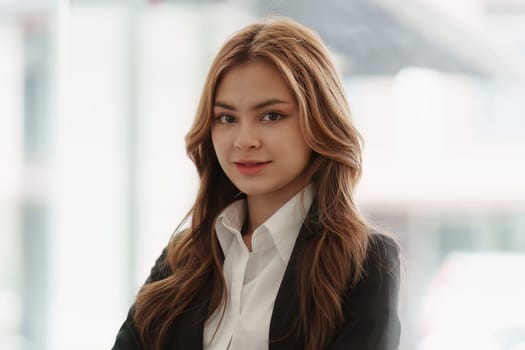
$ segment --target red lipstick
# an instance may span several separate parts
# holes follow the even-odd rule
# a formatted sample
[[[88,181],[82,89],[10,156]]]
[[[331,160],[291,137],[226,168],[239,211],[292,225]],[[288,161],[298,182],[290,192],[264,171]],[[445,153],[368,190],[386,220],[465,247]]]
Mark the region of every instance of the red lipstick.
[[[265,162],[255,161],[246,161],[242,160],[244,161],[233,162],[236,168],[241,174],[246,175],[253,175],[263,170],[270,162],[270,161]]]

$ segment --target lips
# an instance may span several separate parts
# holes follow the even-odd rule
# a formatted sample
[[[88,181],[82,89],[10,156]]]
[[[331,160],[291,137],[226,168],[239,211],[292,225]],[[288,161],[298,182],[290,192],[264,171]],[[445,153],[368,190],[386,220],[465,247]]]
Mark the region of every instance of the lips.
[[[271,162],[272,161],[260,161],[246,160],[248,161],[241,160],[243,161],[234,162],[234,164],[236,168],[241,174],[246,175],[252,175],[258,173],[267,167]]]
[[[237,165],[242,166],[256,166],[258,165],[270,163],[270,161],[241,161],[237,162],[233,162]]]

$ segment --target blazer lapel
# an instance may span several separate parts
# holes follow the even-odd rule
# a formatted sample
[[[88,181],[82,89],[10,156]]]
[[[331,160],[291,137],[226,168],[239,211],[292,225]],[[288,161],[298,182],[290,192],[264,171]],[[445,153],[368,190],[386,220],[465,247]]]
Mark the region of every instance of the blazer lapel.
[[[269,350],[281,350],[304,349],[304,333],[298,319],[299,309],[299,287],[297,278],[301,268],[300,263],[300,258],[305,244],[315,233],[319,232],[320,227],[317,222],[315,213],[316,205],[315,201],[313,202],[307,218],[314,218],[310,220],[304,220],[310,224],[303,223],[300,232],[296,241],[275,301],[270,324],[269,345]]]

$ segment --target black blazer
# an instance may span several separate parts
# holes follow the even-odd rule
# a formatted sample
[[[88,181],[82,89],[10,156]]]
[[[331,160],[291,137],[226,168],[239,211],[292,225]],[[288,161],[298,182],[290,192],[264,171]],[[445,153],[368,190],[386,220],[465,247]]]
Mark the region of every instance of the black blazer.
[[[400,324],[398,313],[398,299],[400,270],[398,246],[393,239],[381,234],[374,234],[370,244],[368,256],[365,262],[365,273],[359,283],[354,287],[349,287],[343,304],[344,320],[342,327],[335,337],[328,350],[394,350],[399,348]],[[312,226],[303,225],[294,247],[276,298],[269,330],[269,350],[283,350],[304,349],[304,335],[301,331],[290,333],[290,328],[299,310],[299,303],[296,282],[297,275],[300,268],[298,258],[307,240],[312,238],[318,230]],[[203,350],[203,331],[207,313],[207,307],[210,300],[212,286],[211,281],[201,290],[186,312],[179,316],[171,327],[168,338],[164,343],[163,350]],[[132,306],[125,321],[117,335],[113,350],[143,350],[133,319],[134,307]],[[165,263],[165,250],[156,262],[146,283],[167,277],[170,272]]]

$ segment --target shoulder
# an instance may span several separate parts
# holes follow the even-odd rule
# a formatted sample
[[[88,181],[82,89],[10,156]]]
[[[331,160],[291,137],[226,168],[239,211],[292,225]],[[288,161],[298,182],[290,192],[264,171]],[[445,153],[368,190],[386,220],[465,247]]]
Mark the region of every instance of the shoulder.
[[[400,273],[400,246],[396,240],[393,237],[386,234],[375,231],[373,231],[370,237],[367,255],[365,262],[364,278],[371,277],[370,274],[378,274],[377,278],[387,274],[389,278],[398,281]]]
[[[171,274],[171,271],[167,257],[168,253],[168,247],[165,247],[159,257],[156,260],[154,266],[150,269],[150,274],[145,282],[146,284],[154,282],[159,281],[167,277]]]
[[[186,230],[181,232],[175,233],[170,240],[168,244],[162,251],[160,255],[156,260],[154,265],[151,269],[150,274],[147,279],[145,283],[151,283],[159,281],[168,277],[172,274],[172,269],[170,263],[170,255],[176,247],[176,246],[180,244],[184,238],[188,234],[188,230]]]
[[[367,260],[390,261],[395,258],[399,258],[400,252],[400,247],[397,241],[393,237],[386,234],[373,231],[370,236],[367,256]]]
[[[368,298],[374,295],[385,301],[397,298],[400,280],[400,247],[396,240],[392,237],[383,233],[373,232],[370,237],[367,254],[364,264],[364,268],[360,279],[355,286],[351,287],[352,293],[362,294]]]

